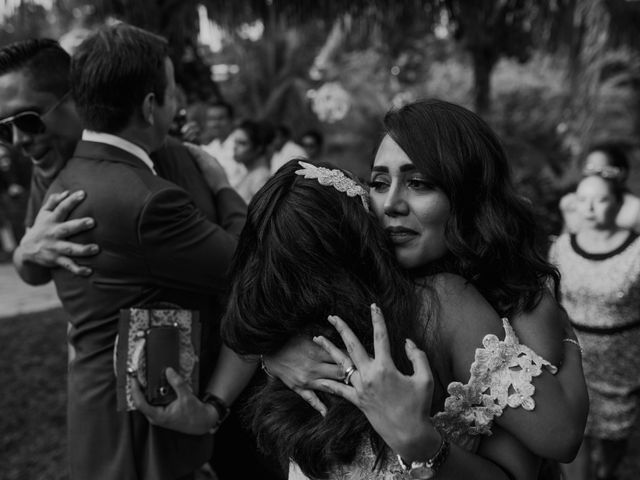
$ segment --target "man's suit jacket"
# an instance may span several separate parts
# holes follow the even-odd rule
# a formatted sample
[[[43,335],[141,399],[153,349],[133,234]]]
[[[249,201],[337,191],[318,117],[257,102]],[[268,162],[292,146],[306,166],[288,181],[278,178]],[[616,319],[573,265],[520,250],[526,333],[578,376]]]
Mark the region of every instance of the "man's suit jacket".
[[[96,228],[70,239],[82,243],[95,242],[101,246],[101,253],[82,262],[95,270],[91,277],[78,277],[63,269],[54,270],[53,275],[59,297],[71,317],[70,342],[77,352],[69,370],[69,392],[68,413],[71,478],[116,479],[174,479],[192,471],[208,459],[211,446],[209,436],[194,437],[150,426],[140,413],[116,413],[115,384],[112,359],[119,309],[159,301],[176,303],[183,307],[200,310],[205,332],[203,350],[204,364],[214,359],[219,347],[218,323],[227,284],[227,273],[236,243],[236,237],[204,218],[184,190],[152,173],[140,159],[118,148],[105,144],[81,141],[74,155],[52,183],[49,192],[84,190],[87,198],[72,212],[72,218],[94,217]],[[230,204],[237,202],[237,194],[229,189],[218,193],[219,197],[227,196]]]

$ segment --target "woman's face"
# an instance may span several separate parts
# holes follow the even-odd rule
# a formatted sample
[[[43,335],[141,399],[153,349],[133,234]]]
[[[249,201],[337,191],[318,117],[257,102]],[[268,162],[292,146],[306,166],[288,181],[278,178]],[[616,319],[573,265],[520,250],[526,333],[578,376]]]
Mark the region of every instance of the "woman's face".
[[[372,170],[370,193],[372,206],[379,220],[395,247],[395,253],[401,265],[407,269],[420,268],[441,257],[447,252],[444,233],[446,223],[450,216],[450,202],[446,195],[431,183],[425,175],[419,172],[404,151],[387,135],[383,139],[378,149]]]
[[[236,162],[246,165],[251,163],[256,158],[259,156],[246,131],[242,129],[238,129],[233,132],[234,144],[234,158]]]
[[[583,218],[585,228],[597,230],[604,230],[611,229],[615,224],[615,219],[619,208],[619,204],[608,182],[597,176],[591,176],[583,179],[578,186],[576,193],[576,204],[577,210]]]

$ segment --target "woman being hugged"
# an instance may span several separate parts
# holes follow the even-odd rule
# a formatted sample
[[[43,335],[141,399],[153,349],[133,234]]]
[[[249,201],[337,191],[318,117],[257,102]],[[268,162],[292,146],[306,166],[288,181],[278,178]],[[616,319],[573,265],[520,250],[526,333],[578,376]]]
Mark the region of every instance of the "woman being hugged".
[[[401,388],[389,388],[405,378],[388,357],[365,358],[358,346],[367,339],[359,334],[353,335],[339,319],[335,321],[347,345],[348,355],[322,339],[317,340],[332,356],[310,348],[311,343],[297,338],[279,352],[264,359],[270,371],[322,412],[323,404],[310,389],[331,391],[358,405],[388,445],[401,444],[411,460],[422,461],[437,458],[444,438],[486,456],[486,435],[513,437],[536,456],[568,462],[574,457],[581,442],[588,406],[579,350],[570,340],[576,340],[564,314],[546,285],[557,281],[557,272],[536,249],[534,220],[526,202],[517,195],[511,182],[506,156],[495,134],[477,115],[459,106],[435,100],[415,102],[385,116],[385,133],[371,169],[371,207],[391,242],[398,262],[411,276],[418,293],[435,292],[434,310],[426,338],[426,350],[433,372],[434,386],[430,417],[411,409],[412,396]],[[344,384],[345,368],[354,361],[357,369],[349,377],[351,385]]]

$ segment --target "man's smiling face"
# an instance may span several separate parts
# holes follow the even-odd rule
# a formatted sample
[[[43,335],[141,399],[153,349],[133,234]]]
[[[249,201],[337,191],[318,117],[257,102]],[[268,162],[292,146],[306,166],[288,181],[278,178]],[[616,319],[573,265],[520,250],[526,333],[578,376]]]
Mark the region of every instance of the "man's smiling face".
[[[55,175],[64,165],[67,159],[70,158],[81,135],[81,127],[73,102],[68,98],[61,101],[61,96],[34,88],[27,74],[21,71],[13,71],[0,76],[0,121],[6,118],[20,113],[29,111],[44,114],[41,118],[45,128],[43,132],[34,134],[22,131],[13,125],[13,144],[47,175]]]

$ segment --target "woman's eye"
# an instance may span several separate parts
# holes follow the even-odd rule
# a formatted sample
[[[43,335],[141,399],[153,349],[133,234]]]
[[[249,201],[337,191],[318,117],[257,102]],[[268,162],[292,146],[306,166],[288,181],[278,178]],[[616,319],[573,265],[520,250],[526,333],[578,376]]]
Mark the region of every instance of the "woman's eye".
[[[418,190],[430,190],[434,189],[434,186],[429,182],[421,178],[411,178],[407,180],[407,186],[410,188]]]
[[[381,179],[374,179],[369,182],[369,188],[374,191],[379,192],[383,190],[388,187],[388,183],[384,181]]]

